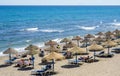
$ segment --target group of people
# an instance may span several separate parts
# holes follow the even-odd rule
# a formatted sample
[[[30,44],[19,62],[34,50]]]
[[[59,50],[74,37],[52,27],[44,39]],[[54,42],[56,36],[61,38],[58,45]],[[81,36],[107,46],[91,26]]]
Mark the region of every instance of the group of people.
[[[22,59],[18,60],[16,66],[21,67],[29,66],[33,64],[34,58],[35,57],[27,59]]]

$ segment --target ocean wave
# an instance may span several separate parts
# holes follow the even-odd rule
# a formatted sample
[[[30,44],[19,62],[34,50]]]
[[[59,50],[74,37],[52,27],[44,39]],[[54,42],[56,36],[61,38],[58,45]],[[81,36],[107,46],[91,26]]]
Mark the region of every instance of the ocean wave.
[[[31,42],[31,40],[27,40],[24,42],[28,42],[26,43]]]
[[[39,30],[42,32],[49,32],[50,33],[55,32],[59,32],[60,33],[65,31],[63,30],[58,30],[48,29]]]
[[[34,32],[38,31],[40,30],[36,27],[34,28],[28,28],[20,30],[23,31]]]
[[[28,28],[20,30],[23,31],[33,32],[37,32],[37,31],[50,33],[57,32],[62,33],[60,32],[64,32],[64,30],[51,29],[40,29],[36,27],[34,28]]]
[[[28,46],[23,46],[25,47],[19,47],[13,48],[19,52],[24,52],[26,47]]]
[[[55,41],[58,43],[61,43],[59,42],[63,39],[61,38],[57,38],[52,40]]]
[[[120,22],[117,22],[113,23],[109,23],[112,25],[116,26],[120,26]]]
[[[76,26],[79,28],[85,30],[93,30],[97,28],[98,27],[100,26]]]
[[[2,53],[4,52],[0,52],[0,56],[4,56],[6,55]]]

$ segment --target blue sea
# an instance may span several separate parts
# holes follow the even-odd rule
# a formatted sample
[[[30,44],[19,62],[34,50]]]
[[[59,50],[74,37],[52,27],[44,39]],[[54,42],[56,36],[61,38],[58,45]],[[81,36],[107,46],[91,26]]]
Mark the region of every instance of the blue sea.
[[[52,40],[58,41],[62,38],[66,37],[70,37],[78,35],[83,36],[88,33],[93,34],[94,34],[101,31],[104,32],[109,30],[112,31],[116,29],[120,29],[120,6],[0,6],[0,50],[1,52],[10,47],[16,48],[18,51],[25,47],[29,44],[34,44],[39,46],[43,46],[45,41]]]

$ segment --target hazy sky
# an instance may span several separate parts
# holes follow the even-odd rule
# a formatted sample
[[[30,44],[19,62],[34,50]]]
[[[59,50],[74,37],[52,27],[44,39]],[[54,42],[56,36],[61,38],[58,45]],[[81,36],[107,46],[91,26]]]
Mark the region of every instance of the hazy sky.
[[[120,5],[120,0],[0,0],[0,5]]]

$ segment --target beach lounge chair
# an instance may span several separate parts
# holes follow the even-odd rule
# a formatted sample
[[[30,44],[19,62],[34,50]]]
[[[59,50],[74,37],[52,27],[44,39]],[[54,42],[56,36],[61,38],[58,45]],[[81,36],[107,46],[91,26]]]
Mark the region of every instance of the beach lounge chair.
[[[67,61],[69,62],[67,63],[72,64],[83,64],[81,63],[82,61],[83,60],[78,60],[76,61],[75,59],[71,59]]]
[[[91,62],[93,59],[92,60],[93,56],[89,57],[91,56],[86,56],[88,57],[81,57],[77,59],[80,60],[83,62]]]
[[[14,57],[12,58],[10,59],[12,60],[5,60],[5,64],[10,64],[14,62],[12,61],[14,61],[18,58]]]
[[[52,70],[52,66],[49,64],[47,65],[40,70],[33,70],[31,71],[31,75],[37,75],[42,76],[46,76],[46,74],[51,72]]]
[[[120,53],[120,48],[111,49],[114,50],[111,52],[116,53]]]
[[[95,56],[100,56],[104,54],[106,52],[102,51],[100,52],[95,54]]]
[[[110,58],[114,56],[114,54],[113,53],[109,53],[108,55],[108,53],[104,53],[104,54],[99,55],[96,57],[106,58]]]

